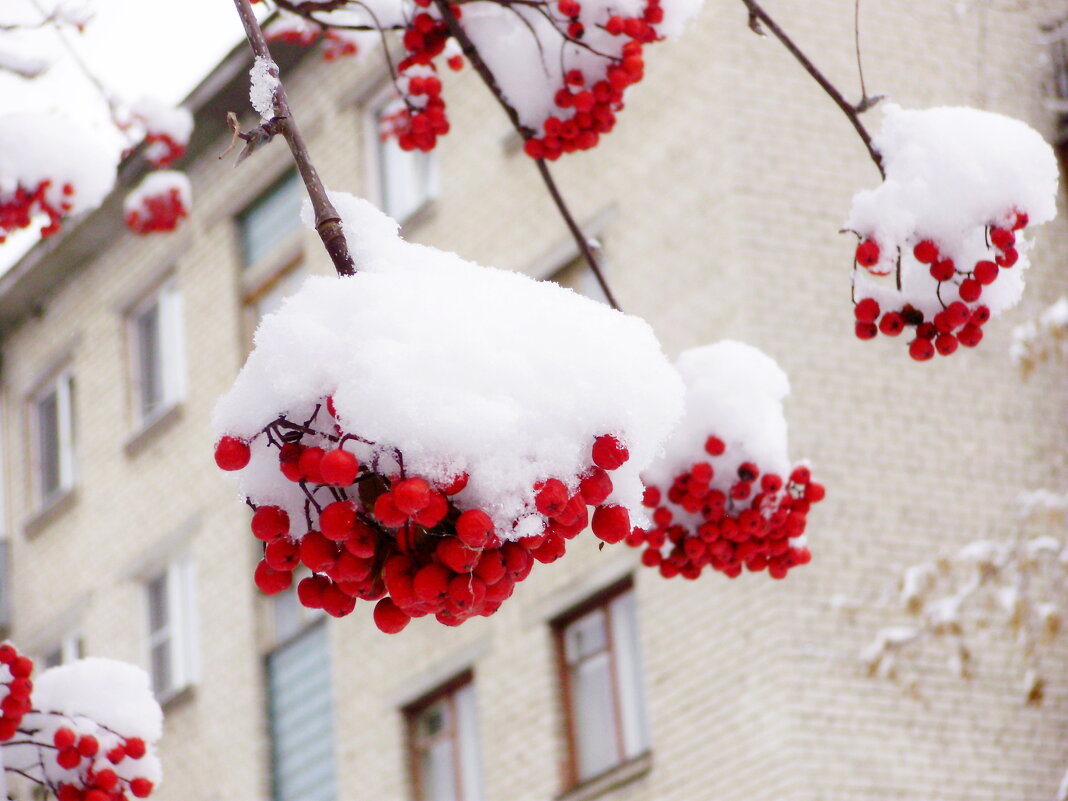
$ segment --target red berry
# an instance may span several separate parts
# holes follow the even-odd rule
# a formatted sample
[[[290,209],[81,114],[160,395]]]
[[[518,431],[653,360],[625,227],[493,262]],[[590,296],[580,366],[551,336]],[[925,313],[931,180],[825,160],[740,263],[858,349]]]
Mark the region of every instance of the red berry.
[[[489,549],[481,552],[479,560],[472,572],[483,581],[487,586],[495,583],[505,576],[506,569],[501,551],[497,549]]]
[[[107,759],[113,764],[118,764],[126,758],[127,754],[123,746],[116,746],[109,750],[106,754]]]
[[[72,747],[77,740],[77,736],[72,729],[66,727],[62,727],[57,729],[53,736],[53,744],[60,750]]]
[[[92,735],[85,735],[79,738],[77,745],[77,749],[80,754],[85,757],[91,757],[96,755],[99,749],[99,744],[96,738]]]
[[[925,361],[931,359],[934,355],[935,349],[930,339],[919,337],[910,343],[909,348],[910,357],[918,361]]]
[[[1019,255],[1017,250],[1014,248],[1008,248],[996,256],[995,260],[997,264],[1004,268],[1011,268],[1018,260]]]
[[[68,770],[76,768],[81,762],[82,757],[76,747],[68,747],[59,750],[56,756],[56,761],[59,766]]]
[[[983,338],[983,332],[979,325],[973,323],[969,323],[962,328],[957,336],[961,345],[968,347],[976,347]]]
[[[255,537],[265,542],[269,542],[277,538],[288,534],[290,525],[288,515],[284,510],[275,506],[260,506],[254,512],[251,523],[251,530]]]
[[[325,506],[319,516],[320,529],[323,535],[329,539],[337,541],[344,541],[350,536],[354,529],[356,522],[356,514],[355,507],[348,501],[338,501]]]
[[[538,512],[550,518],[555,517],[564,510],[570,497],[567,487],[559,479],[551,478],[546,480],[535,497],[535,504]]]
[[[320,532],[312,530],[306,533],[300,540],[300,560],[313,572],[324,572],[333,566],[340,555],[341,550],[339,545],[323,536]]]
[[[432,528],[438,525],[449,513],[449,504],[447,498],[442,493],[435,491],[431,491],[429,502],[423,509],[413,515],[413,520],[420,525],[428,528]]]
[[[958,290],[961,300],[968,303],[978,300],[982,292],[982,286],[976,279],[968,278],[961,282]]]
[[[312,609],[323,609],[324,594],[330,585],[329,579],[317,575],[304,578],[298,583],[297,590],[298,599],[303,606]]]
[[[869,340],[873,338],[877,335],[878,331],[877,327],[871,323],[856,322],[855,327],[855,334],[858,339],[865,340]]]
[[[391,598],[383,598],[377,602],[372,616],[376,625],[382,632],[389,634],[398,633],[406,627],[412,618],[399,608]]]
[[[949,280],[955,275],[956,271],[954,262],[949,259],[937,261],[929,266],[930,274],[936,281],[943,282]]]
[[[129,785],[131,794],[138,798],[145,798],[153,791],[153,783],[146,778],[138,777],[130,781]]]
[[[879,329],[884,335],[891,336],[897,336],[902,332],[905,326],[905,321],[901,314],[897,312],[888,312],[882,318],[879,324]]]
[[[592,506],[597,506],[604,502],[613,490],[613,483],[607,472],[599,468],[593,467],[580,481],[580,491],[584,502]]]
[[[286,538],[279,538],[267,544],[264,550],[264,562],[273,570],[281,572],[290,572],[300,565],[300,545],[296,541]]]
[[[985,260],[976,263],[973,273],[974,277],[980,284],[985,285],[991,284],[997,279],[1000,269],[996,263],[992,261]]]
[[[494,525],[490,517],[483,510],[473,509],[461,513],[456,522],[456,534],[465,545],[472,548],[481,548],[485,546],[490,538],[494,533]]]
[[[712,456],[721,456],[725,451],[725,444],[721,439],[715,436],[709,436],[705,444],[705,451]]]
[[[250,449],[248,444],[243,440],[230,436],[223,436],[215,446],[215,460],[218,467],[226,471],[234,471],[243,469],[250,462]]]
[[[609,471],[617,469],[629,459],[629,451],[616,437],[609,435],[602,435],[596,439],[592,449],[592,457],[596,466]]]
[[[914,257],[921,263],[928,264],[932,264],[938,259],[939,251],[934,242],[930,240],[923,240],[914,247]]]
[[[356,479],[359,469],[359,463],[355,455],[341,448],[337,448],[326,453],[318,464],[324,483],[332,486],[343,487],[351,485]]]
[[[9,670],[13,677],[18,678],[28,678],[32,673],[34,664],[31,658],[24,656],[18,656],[9,666]]]
[[[449,496],[457,494],[465,488],[469,480],[469,476],[466,472],[462,472],[457,476],[447,485],[441,488],[441,492]]]
[[[310,482],[318,484],[325,483],[321,471],[321,462],[325,452],[322,448],[316,447],[310,447],[304,449],[300,455],[298,464],[302,478]]]
[[[878,319],[880,312],[879,303],[872,298],[865,298],[856,303],[854,310],[856,321],[863,323],[873,323]]]
[[[448,591],[448,586],[454,574],[440,564],[433,563],[423,566],[415,575],[413,581],[413,588],[416,594],[421,600],[432,603],[439,602],[445,597]]]
[[[956,351],[959,343],[956,337],[949,333],[943,333],[938,336],[935,341],[935,347],[940,355],[947,356]]]
[[[871,267],[878,263],[880,255],[880,249],[877,243],[872,240],[864,240],[858,244],[856,251],[855,258],[858,263],[865,267]]]
[[[596,508],[592,517],[591,526],[594,534],[599,538],[608,543],[617,543],[630,533],[631,527],[629,514],[626,508],[618,505],[603,505]]]
[[[397,528],[404,524],[408,517],[407,513],[402,512],[396,505],[392,493],[386,492],[379,496],[376,500],[374,506],[374,516],[384,525],[391,528]]]
[[[424,479],[416,477],[395,482],[392,489],[392,500],[398,510],[408,516],[412,515],[422,510],[429,504],[431,495],[431,487]]]
[[[456,573],[469,573],[474,569],[480,557],[480,551],[466,547],[458,538],[449,537],[442,540],[438,545],[435,551],[436,558],[446,566]]]
[[[292,573],[287,571],[278,571],[273,569],[264,561],[259,561],[254,573],[254,581],[258,588],[266,595],[273,595],[287,590],[292,584]]]
[[[1002,228],[991,228],[989,235],[990,241],[997,249],[1002,250],[1012,247],[1015,243],[1015,236],[1013,232]]]

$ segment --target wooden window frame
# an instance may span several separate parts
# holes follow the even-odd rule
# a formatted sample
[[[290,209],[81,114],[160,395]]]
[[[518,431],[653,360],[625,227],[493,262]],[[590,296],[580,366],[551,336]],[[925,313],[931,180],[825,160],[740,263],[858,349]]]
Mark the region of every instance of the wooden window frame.
[[[635,589],[633,579],[629,576],[593,594],[587,599],[556,618],[551,623],[555,650],[565,733],[566,751],[563,767],[563,780],[565,792],[605,775],[639,755],[627,756],[626,749],[622,691],[620,684],[619,654],[613,629],[610,605],[615,599]],[[605,616],[606,649],[609,655],[609,668],[612,684],[612,702],[615,724],[615,736],[617,760],[600,772],[584,777],[579,776],[577,723],[574,705],[575,699],[566,650],[566,632],[571,625],[597,609],[602,609]]]
[[[460,741],[458,706],[456,700],[456,693],[463,688],[474,684],[474,672],[469,668],[417,700],[403,707],[402,712],[405,724],[405,746],[409,777],[414,801],[426,801],[421,782],[420,757],[423,753],[418,737],[418,723],[421,715],[431,707],[444,698],[448,698],[449,708],[449,735],[453,742],[452,755],[455,799],[465,799],[464,786],[463,754]]]

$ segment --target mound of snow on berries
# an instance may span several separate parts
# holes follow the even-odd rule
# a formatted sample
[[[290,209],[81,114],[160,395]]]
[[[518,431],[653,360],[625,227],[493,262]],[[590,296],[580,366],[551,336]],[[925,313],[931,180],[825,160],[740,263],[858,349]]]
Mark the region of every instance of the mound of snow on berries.
[[[46,233],[55,233],[61,217],[90,210],[99,206],[113,185],[119,155],[73,119],[56,113],[40,112],[0,113],[0,241],[8,231],[29,226],[36,215],[45,214],[51,219]]]
[[[480,507],[491,516],[503,540],[525,535],[511,524],[534,508],[534,485],[551,477],[579,477],[590,465],[590,447],[599,435],[616,435],[630,451],[630,460],[613,474],[612,502],[639,512],[642,492],[639,472],[651,462],[682,411],[683,386],[647,323],[557,286],[516,273],[481,267],[452,254],[402,241],[395,222],[364,201],[333,194],[359,272],[350,278],[312,278],[256,331],[254,349],[232,388],[216,405],[213,424],[216,434],[251,440],[282,413],[291,420],[308,419],[321,399],[331,395],[339,424],[367,442],[347,442],[362,463],[375,463],[384,474],[397,448],[408,471],[445,484],[466,471],[470,481],[456,499],[466,508]],[[252,442],[251,462],[240,474],[241,493],[257,503],[283,506],[293,522],[304,519],[302,490],[279,473],[277,457],[261,436]]]
[[[1047,222],[1055,217],[1058,168],[1053,151],[1037,132],[1021,121],[977,109],[944,107],[925,110],[907,110],[895,105],[886,106],[882,130],[872,143],[881,157],[886,176],[880,187],[856,194],[846,226],[863,238],[857,261],[867,269],[854,271],[855,299],[874,298],[883,310],[912,306],[928,321],[958,299],[974,310],[977,300],[994,315],[1014,305],[1022,295],[1029,243],[1024,239],[1022,228]],[[1011,238],[997,229],[1016,233]]]
[[[714,344],[690,349],[681,353],[675,365],[686,387],[684,416],[665,445],[663,453],[642,475],[648,483],[669,487],[676,475],[690,468],[694,462],[695,444],[698,451],[710,435],[716,435],[727,446],[716,471],[724,478],[733,477],[743,462],[754,461],[766,472],[785,474],[790,467],[787,451],[787,424],[782,404],[790,390],[788,377],[773,359],[755,347],[740,342],[727,340]]]
[[[35,681],[34,700],[39,710],[71,716],[81,716],[89,718],[105,727],[122,732],[125,737],[140,737],[149,741],[158,740],[162,735],[162,711],[152,692],[148,675],[143,669],[127,663],[104,658],[86,658],[46,670]]]

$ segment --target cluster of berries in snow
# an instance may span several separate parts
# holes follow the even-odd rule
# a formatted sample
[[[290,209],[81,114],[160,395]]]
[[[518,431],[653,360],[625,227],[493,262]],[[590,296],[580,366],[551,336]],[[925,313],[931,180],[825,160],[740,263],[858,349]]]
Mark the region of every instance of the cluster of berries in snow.
[[[25,714],[32,709],[30,698],[34,686],[30,678],[34,664],[29,657],[19,654],[15,647],[9,643],[2,643],[0,647],[0,710],[0,743],[10,740],[17,734]]]
[[[983,290],[995,283],[1003,270],[1011,270],[1020,258],[1015,246],[1017,233],[1027,227],[1027,214],[1014,211],[1006,216],[1012,223],[1004,227],[991,225],[986,228],[986,237],[991,249],[989,257],[975,262],[970,268],[957,265],[952,258],[943,258],[937,243],[926,238],[914,246],[912,256],[919,264],[928,266],[930,276],[936,283],[935,294],[942,308],[929,318],[909,302],[898,308],[883,309],[872,296],[855,301],[856,335],[861,340],[872,339],[880,332],[887,336],[899,336],[906,327],[915,327],[915,338],[909,342],[909,356],[918,361],[927,361],[937,353],[943,356],[951,355],[961,346],[976,347],[983,338],[983,326],[991,317],[990,309],[982,303]],[[869,270],[881,269],[880,248],[873,239],[865,239],[857,246],[856,263]]]
[[[652,512],[650,525],[636,527],[626,541],[630,546],[643,549],[642,564],[659,570],[662,576],[696,579],[707,566],[734,578],[745,569],[755,572],[766,570],[774,578],[783,578],[791,568],[811,560],[803,538],[809,508],[824,498],[824,486],[813,482],[807,465],[790,466],[786,451],[786,423],[781,402],[790,391],[786,375],[771,358],[755,348],[737,342],[727,341],[682,352],[676,366],[686,386],[686,410],[682,421],[665,446],[664,453],[641,475],[647,487],[643,502]]]
[[[127,196],[124,202],[125,223],[128,229],[139,235],[173,231],[184,218],[188,216],[191,206],[191,188],[187,177],[179,171],[160,170],[149,174],[136,189]]]
[[[172,106],[151,97],[146,97],[137,102],[131,109],[131,120],[144,130],[144,157],[155,169],[167,169],[184,155],[194,127],[192,112],[185,108]]]
[[[162,715],[148,687],[147,675],[136,667],[99,659],[83,660],[46,671],[39,679],[36,693],[30,678],[34,663],[8,642],[0,645],[0,690],[5,690],[0,703],[0,768],[12,771],[49,789],[61,801],[125,801],[149,797],[159,777],[159,763],[149,744],[158,739]],[[146,736],[120,734],[123,729],[142,731]]]
[[[280,42],[308,48],[321,40],[325,43],[322,54],[324,61],[333,61],[339,58],[356,56],[360,51],[357,35],[351,32],[332,28],[325,28],[298,15],[283,13],[264,28],[264,33],[268,42]]]
[[[352,612],[358,600],[375,601],[374,620],[382,631],[395,634],[413,618],[432,614],[444,625],[457,625],[476,615],[491,616],[530,572],[535,561],[549,563],[563,556],[567,542],[591,524],[588,506],[593,506],[592,531],[605,542],[618,542],[631,532],[629,512],[621,506],[603,503],[614,489],[609,472],[623,466],[630,454],[612,435],[599,436],[592,445],[590,466],[581,477],[549,478],[532,487],[541,529],[513,541],[503,541],[486,511],[468,507],[458,498],[470,478],[464,473],[441,485],[403,470],[404,458],[398,451],[364,464],[344,445],[351,440],[370,444],[355,433],[345,433],[333,412],[333,401],[327,397],[308,421],[291,421],[282,416],[261,433],[277,452],[278,470],[306,495],[304,535],[293,538],[288,513],[277,506],[257,506],[251,521],[253,535],[264,542],[264,555],[254,574],[258,588],[270,595],[290,588],[294,571],[302,565],[313,573],[299,582],[297,592],[301,604],[340,617]],[[224,436],[215,447],[216,464],[227,471],[246,468],[252,453],[247,442]]]
[[[606,543],[624,540],[642,512],[640,470],[650,463],[682,410],[682,385],[646,323],[552,284],[466,262],[454,254],[409,244],[398,238],[396,224],[364,200],[332,194],[360,272],[345,278],[312,277],[259,325],[254,348],[233,387],[215,407],[216,464],[236,473],[241,495],[253,507],[252,532],[265,543],[264,558],[256,572],[256,583],[267,593],[286,590],[301,564],[313,573],[296,585],[301,602],[339,616],[351,613],[358,599],[377,601],[375,621],[385,631],[399,631],[411,617],[431,615],[448,626],[494,612],[537,562],[551,562],[563,555],[568,540],[588,527]]]
[[[569,69],[564,76],[564,83],[555,92],[553,99],[556,111],[541,124],[541,136],[532,136],[525,141],[524,150],[531,158],[555,160],[562,154],[591,149],[598,144],[600,136],[614,129],[617,114],[624,106],[623,98],[625,89],[641,80],[644,74],[643,46],[660,39],[654,26],[663,21],[664,11],[659,0],[648,0],[639,15],[631,17],[611,15],[602,23],[596,23],[608,35],[625,40],[618,58],[606,58],[589,66],[587,72],[580,68]],[[583,7],[577,0],[558,0],[555,6],[560,15],[568,20],[566,31],[569,39],[579,42],[584,40],[587,23],[581,22]]]
[[[722,439],[710,435],[705,444],[706,458],[676,476],[670,487],[649,486],[644,502],[652,511],[653,526],[635,529],[626,541],[633,547],[643,547],[642,563],[659,570],[662,577],[698,578],[706,565],[733,578],[745,568],[755,573],[766,569],[772,578],[783,579],[791,568],[810,562],[809,548],[790,543],[804,534],[809,507],[825,497],[822,485],[812,482],[808,467],[794,467],[787,480],[775,473],[762,473],[754,462],[743,462],[726,480],[716,472],[716,462],[735,463]],[[715,489],[714,482],[725,488]]]
[[[885,110],[883,129],[873,141],[886,173],[882,186],[856,195],[846,227],[860,237],[854,259],[853,292],[856,337],[866,340],[881,334],[894,337],[911,327],[915,334],[907,339],[910,356],[919,361],[952,354],[961,346],[974,347],[982,340],[984,323],[1017,303],[1022,294],[1031,243],[1024,236],[1029,227],[1046,222],[1054,217],[1058,169],[1052,150],[1035,131],[1017,120],[968,108],[941,108],[909,112],[891,104]]]
[[[70,182],[63,184],[57,197],[51,180],[45,180],[30,188],[17,184],[11,192],[4,192],[0,185],[0,245],[10,233],[33,225],[35,218],[44,215],[48,219],[40,228],[40,235],[46,238],[58,232],[63,218],[72,208],[72,197],[76,190]]]

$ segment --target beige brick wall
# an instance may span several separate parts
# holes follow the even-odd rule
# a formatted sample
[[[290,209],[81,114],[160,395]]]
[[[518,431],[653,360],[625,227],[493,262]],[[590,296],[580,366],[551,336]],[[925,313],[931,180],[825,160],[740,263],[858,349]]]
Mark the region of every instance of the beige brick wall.
[[[609,219],[600,235],[621,304],[652,322],[669,353],[724,337],[746,340],[773,355],[790,374],[792,455],[811,457],[830,492],[810,517],[814,562],[779,584],[762,576],[664,582],[651,571],[636,570],[654,766],[646,776],[606,796],[619,801],[971,799],[1038,801],[1050,798],[1067,763],[1068,685],[1061,670],[1040,709],[1025,708],[1018,692],[1019,661],[1006,638],[992,634],[970,683],[950,678],[936,652],[925,656],[921,697],[864,676],[855,655],[887,617],[870,603],[852,621],[831,612],[832,595],[869,598],[905,566],[973,538],[1009,535],[1014,496],[1024,488],[1064,486],[1066,376],[1058,364],[1021,383],[1007,357],[1010,328],[1068,289],[1059,263],[1068,246],[1064,219],[1041,229],[1027,296],[1021,307],[990,325],[981,348],[924,366],[911,363],[901,342],[853,340],[848,278],[853,242],[836,234],[853,193],[878,178],[846,120],[776,43],[750,34],[742,4],[712,2],[680,41],[651,48],[646,80],[632,92],[618,127],[594,153],[567,157],[553,168],[579,219]],[[14,546],[14,639],[45,647],[60,621],[80,620],[89,653],[146,663],[143,569],[186,533],[197,568],[200,677],[191,696],[169,705],[163,752],[167,773],[160,800],[244,801],[269,797],[262,666],[270,625],[250,580],[256,554],[234,486],[211,465],[210,410],[241,364],[247,343],[234,215],[288,164],[280,143],[236,169],[214,158],[227,144],[220,140],[189,169],[197,204],[190,222],[172,238],[121,237],[43,298],[42,311],[2,337],[7,522]],[[420,620],[396,638],[378,634],[366,609],[331,625],[340,800],[392,801],[408,794],[399,706],[443,666],[474,666],[488,800],[552,799],[560,790],[565,745],[549,620],[564,599],[635,565],[635,554],[581,540],[561,563],[538,568],[496,616],[451,630]],[[862,8],[868,86],[910,106],[972,104],[1022,117],[1048,134],[1054,121],[1043,105],[1036,13],[959,4],[890,0]],[[485,263],[524,271],[566,243],[566,233],[526,158],[506,146],[508,125],[470,69],[445,79],[453,131],[438,147],[442,194],[409,235]],[[153,276],[172,266],[184,298],[189,391],[177,418],[127,454],[132,429],[122,309]],[[379,72],[371,63],[328,65],[311,58],[287,84],[321,173],[332,188],[367,193],[367,144],[359,105]],[[67,353],[75,376],[79,482],[71,507],[28,537],[26,398],[43,368]],[[855,95],[851,3],[816,0],[802,5],[768,1],[776,16],[837,83]],[[329,270],[313,233],[301,243],[314,270]]]

